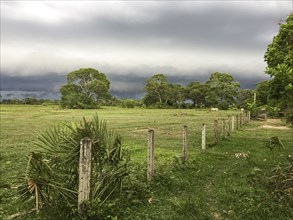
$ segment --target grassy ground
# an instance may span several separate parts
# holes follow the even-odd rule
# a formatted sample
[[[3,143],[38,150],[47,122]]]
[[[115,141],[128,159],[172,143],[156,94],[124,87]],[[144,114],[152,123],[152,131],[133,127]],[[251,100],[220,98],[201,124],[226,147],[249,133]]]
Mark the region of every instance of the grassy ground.
[[[269,188],[267,177],[277,165],[286,163],[286,156],[293,153],[293,134],[291,129],[284,127],[283,121],[275,120],[269,120],[265,122],[258,122],[254,121],[234,132],[215,147],[207,149],[206,153],[200,153],[201,123],[207,123],[207,142],[211,143],[213,139],[213,120],[237,113],[232,111],[223,111],[215,112],[188,110],[125,109],[110,107],[94,110],[63,110],[56,106],[23,106],[1,105],[1,147],[0,156],[1,164],[0,195],[0,218],[4,218],[19,211],[19,207],[15,203],[15,188],[19,175],[25,171],[26,157],[30,151],[34,150],[32,144],[38,132],[57,123],[70,122],[78,122],[84,117],[90,119],[96,112],[101,119],[107,120],[108,126],[124,137],[124,144],[131,154],[131,164],[144,175],[136,174],[131,179],[144,185],[146,180],[144,176],[146,160],[147,130],[152,127],[155,131],[155,157],[156,175],[154,183],[146,186],[149,192],[138,201],[129,204],[117,219],[127,219],[293,219],[293,212],[289,205],[274,197]],[[184,164],[180,161],[182,142],[182,129],[184,125],[188,125],[188,162]],[[280,151],[276,149],[272,152],[264,146],[264,142],[273,136],[278,136],[286,147],[286,151]],[[247,153],[248,157],[236,158],[236,153]]]

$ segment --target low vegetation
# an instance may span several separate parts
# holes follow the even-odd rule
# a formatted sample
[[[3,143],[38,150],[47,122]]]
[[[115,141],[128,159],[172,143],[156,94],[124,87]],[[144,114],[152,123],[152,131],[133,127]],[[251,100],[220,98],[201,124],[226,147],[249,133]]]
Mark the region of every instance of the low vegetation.
[[[293,146],[293,136],[292,129],[288,127],[281,120],[253,121],[236,131],[213,147],[207,149],[205,153],[200,152],[200,134],[202,122],[207,124],[207,142],[211,143],[213,139],[213,119],[224,117],[237,113],[233,111],[222,111],[212,112],[205,110],[187,110],[166,109],[162,110],[134,108],[128,109],[113,107],[104,107],[98,110],[64,110],[56,106],[33,106],[1,105],[1,178],[0,189],[1,201],[0,216],[4,219],[63,219],[67,215],[73,217],[78,205],[74,203],[65,213],[60,209],[42,209],[38,215],[34,210],[30,213],[34,199],[22,204],[18,199],[18,188],[23,179],[31,152],[36,152],[40,150],[39,146],[34,144],[37,137],[36,132],[43,132],[61,123],[70,123],[74,130],[80,126],[71,124],[81,121],[83,125],[91,123],[93,115],[98,114],[100,119],[108,121],[108,129],[113,129],[116,133],[121,134],[123,146],[130,154],[130,160],[127,167],[129,175],[123,179],[121,191],[116,193],[101,205],[101,200],[94,200],[89,204],[87,216],[91,219],[292,219],[293,215],[292,206],[292,164]],[[152,127],[155,131],[155,180],[149,184],[146,180],[146,153],[147,129]],[[181,159],[182,137],[182,125],[188,125],[188,161],[183,163]],[[275,145],[272,149],[267,148],[267,143],[272,137]],[[282,147],[278,147],[278,143],[282,143]],[[77,219],[83,218],[75,214]]]

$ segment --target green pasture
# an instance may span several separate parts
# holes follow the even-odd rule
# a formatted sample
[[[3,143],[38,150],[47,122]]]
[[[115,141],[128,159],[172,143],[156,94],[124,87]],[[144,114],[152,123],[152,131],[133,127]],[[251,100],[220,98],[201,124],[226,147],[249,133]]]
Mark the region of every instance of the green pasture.
[[[1,141],[0,158],[1,162],[0,185],[0,217],[5,219],[15,213],[22,211],[23,207],[17,202],[15,192],[19,178],[25,171],[28,153],[35,150],[33,143],[37,133],[59,123],[77,123],[84,117],[89,120],[94,114],[98,114],[99,118],[107,121],[108,126],[123,137],[123,146],[130,152],[133,171],[130,182],[145,187],[147,192],[121,207],[122,211],[117,214],[117,219],[293,219],[293,213],[291,204],[273,195],[269,183],[269,177],[277,166],[286,165],[288,155],[293,155],[293,135],[292,128],[286,127],[282,120],[272,119],[265,121],[253,121],[237,130],[220,142],[217,146],[207,149],[205,153],[200,152],[202,123],[207,124],[207,143],[213,143],[213,119],[227,118],[228,115],[235,115],[239,111],[226,111],[210,112],[206,110],[150,109],[135,108],[130,110],[116,107],[105,107],[95,110],[71,110],[61,109],[57,106],[5,105],[1,105]],[[146,171],[147,133],[150,128],[155,129],[155,160],[156,172],[155,181],[151,184],[147,184],[145,178]],[[188,160],[185,164],[180,161],[182,142],[182,129],[185,124],[188,128]],[[285,150],[274,149],[273,151],[266,147],[264,142],[277,135],[285,147]],[[236,153],[246,153],[248,157],[235,157]],[[34,215],[29,215],[26,219],[35,219]]]

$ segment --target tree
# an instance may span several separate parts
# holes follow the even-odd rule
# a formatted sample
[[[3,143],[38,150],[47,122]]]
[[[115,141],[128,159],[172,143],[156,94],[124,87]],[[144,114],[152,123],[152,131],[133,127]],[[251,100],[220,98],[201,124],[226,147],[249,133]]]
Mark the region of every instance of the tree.
[[[240,86],[239,82],[235,81],[233,77],[227,73],[223,73],[215,72],[210,76],[209,80],[205,83],[208,89],[206,100],[209,106],[216,106],[222,109],[228,109],[229,105],[232,105],[237,103],[237,98],[239,91]]]
[[[169,84],[169,98],[168,100],[172,106],[178,106],[176,107],[181,108],[186,98],[185,95],[185,88],[178,84]]]
[[[238,100],[238,106],[242,107],[247,108],[247,105],[251,105],[254,104],[254,96],[255,90],[248,89],[244,89],[239,91]]]
[[[259,106],[267,105],[268,103],[269,98],[270,82],[269,80],[264,80],[264,81],[257,83],[256,88],[256,105]]]
[[[148,79],[145,87],[146,97],[145,95],[144,100],[151,100],[150,104],[151,103],[153,104],[154,101],[160,103],[160,104],[164,103],[168,101],[168,90],[170,89],[167,78],[164,74],[157,74]]]
[[[272,77],[270,84],[269,94],[270,102],[275,104],[282,109],[286,109],[293,108],[293,14],[290,14],[286,20],[286,22],[280,25],[279,33],[274,37],[272,43],[268,45],[267,50],[264,57],[267,64],[266,73]]]
[[[205,101],[206,91],[206,87],[205,85],[200,83],[200,82],[195,81],[190,83],[186,86],[186,98],[192,100],[193,104],[193,106],[200,106],[204,105]]]
[[[67,84],[63,85],[60,89],[61,97],[61,106],[68,108],[91,108],[95,107],[99,103],[110,98],[109,89],[110,83],[105,74],[99,72],[98,70],[90,68],[83,68],[78,70],[71,72],[67,75]]]

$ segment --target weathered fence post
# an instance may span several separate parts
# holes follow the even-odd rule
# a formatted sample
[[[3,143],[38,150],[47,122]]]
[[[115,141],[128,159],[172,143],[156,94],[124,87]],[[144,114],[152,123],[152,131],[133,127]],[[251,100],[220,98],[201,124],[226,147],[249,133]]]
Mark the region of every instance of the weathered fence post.
[[[251,113],[252,112],[248,111],[248,122],[250,122],[251,118]]]
[[[239,126],[242,127],[242,117],[243,117],[242,113],[240,113]]]
[[[239,127],[239,114],[236,114],[236,128],[238,131]]]
[[[232,116],[232,120],[231,127],[232,133],[234,130],[234,128],[235,116]]]
[[[231,117],[232,116],[228,115],[228,136],[230,136],[231,132]]]
[[[185,161],[187,160],[187,126],[185,126],[187,125],[183,126],[183,138],[182,153],[182,160]]]
[[[219,138],[218,135],[218,120],[214,120],[214,135],[215,143],[218,143]]]
[[[83,212],[83,202],[88,201],[89,199],[90,191],[90,187],[91,167],[91,155],[92,143],[91,139],[87,138],[83,138],[80,142],[80,147],[79,168],[79,176],[78,197],[78,212]]]
[[[226,122],[226,120],[224,119],[222,119],[222,138],[225,138]]]
[[[154,131],[153,129],[149,129],[148,132],[148,153],[147,170],[147,180],[150,181],[153,179],[154,171]]]
[[[203,122],[202,127],[202,152],[205,152],[206,146],[206,126]]]

